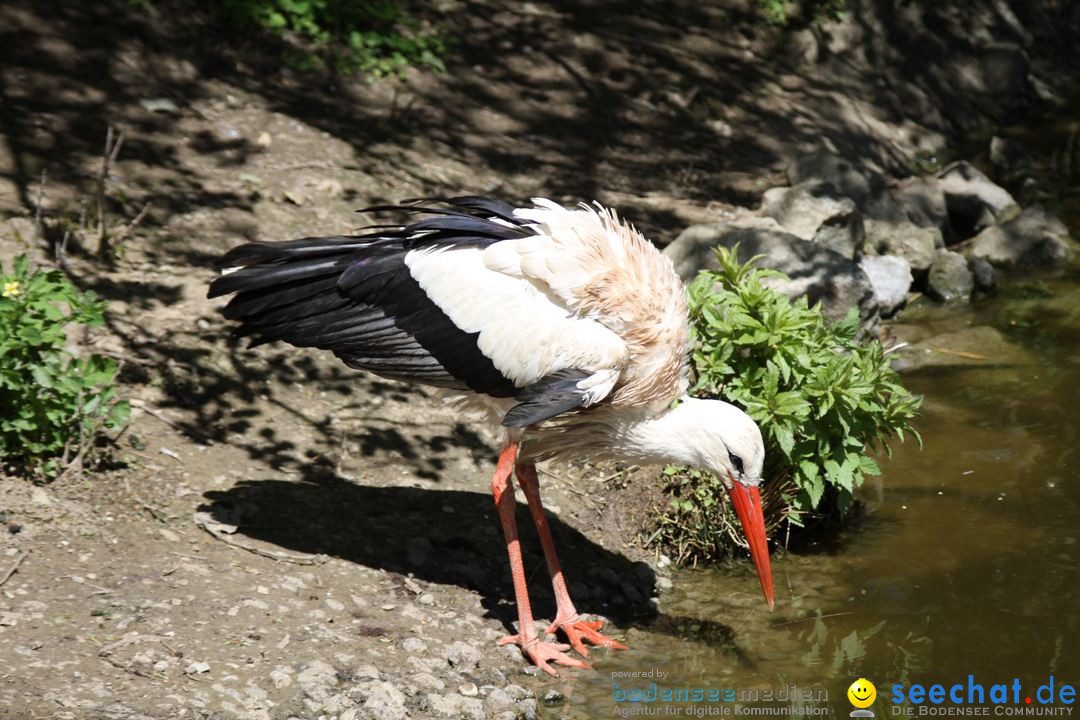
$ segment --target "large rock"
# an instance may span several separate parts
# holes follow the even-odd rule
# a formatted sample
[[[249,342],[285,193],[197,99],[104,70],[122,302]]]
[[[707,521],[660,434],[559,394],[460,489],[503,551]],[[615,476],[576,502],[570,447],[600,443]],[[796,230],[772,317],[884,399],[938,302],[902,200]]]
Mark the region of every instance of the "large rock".
[[[927,294],[937,300],[947,302],[970,299],[974,286],[973,276],[966,259],[958,253],[947,250],[938,250],[929,271],[927,282]]]
[[[943,237],[947,237],[950,231],[949,218],[944,190],[939,179],[932,176],[919,176],[905,179],[892,191],[891,196],[903,211],[907,219],[921,227],[936,228]]]
[[[787,174],[790,184],[794,186],[811,181],[823,182],[836,188],[841,196],[850,198],[863,211],[870,199],[884,190],[886,186],[886,181],[883,175],[870,169],[862,164],[855,164],[842,157],[826,151],[819,151],[799,158],[790,164],[787,169]]]
[[[812,305],[820,303],[824,315],[832,321],[842,319],[852,307],[857,307],[865,329],[870,327],[878,320],[877,305],[869,280],[858,265],[841,254],[783,231],[773,220],[766,218],[744,218],[732,222],[690,226],[664,250],[683,279],[689,281],[703,268],[716,268],[714,249],[718,246],[731,248],[738,244],[740,260],[745,261],[756,255],[764,256],[756,263],[761,267],[776,269],[786,274],[788,279],[768,279],[767,284],[793,299],[804,295]]]
[[[910,221],[893,222],[882,220],[865,220],[864,224],[866,235],[865,245],[867,252],[880,255],[894,255],[904,258],[914,272],[924,272],[929,269],[941,240],[941,233],[934,227],[921,227]]]
[[[1033,267],[1057,265],[1065,261],[1072,250],[1068,229],[1058,218],[1037,205],[1026,209],[1015,219],[1003,225],[996,225],[983,229],[973,240],[969,250],[971,257],[983,259],[998,267]]]
[[[787,231],[805,240],[815,241],[849,258],[854,258],[861,249],[863,234],[862,216],[853,200],[843,194],[842,190],[828,182],[808,182],[788,187],[778,187],[767,190],[763,196],[760,214],[774,219]]]
[[[1006,222],[1019,215],[1020,207],[1006,190],[992,182],[987,176],[965,161],[959,161],[951,164],[938,173],[945,200],[951,227],[958,237],[967,238],[992,225]]]
[[[891,315],[905,303],[913,279],[910,265],[906,259],[893,255],[868,256],[863,257],[859,264],[869,281],[874,293],[875,300],[882,315]]]

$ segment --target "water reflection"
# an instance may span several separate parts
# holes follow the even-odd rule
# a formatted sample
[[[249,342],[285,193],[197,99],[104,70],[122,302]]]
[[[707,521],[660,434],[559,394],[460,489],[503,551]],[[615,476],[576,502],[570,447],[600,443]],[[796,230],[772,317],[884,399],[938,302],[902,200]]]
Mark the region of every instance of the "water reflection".
[[[658,670],[667,674],[660,687],[826,688],[831,712],[846,717],[851,709],[843,693],[854,678],[867,677],[878,685],[877,717],[887,717],[891,684],[962,682],[971,674],[986,685],[1019,681],[1032,690],[1053,675],[1063,682],[1080,685],[1080,589],[1076,541],[1080,530],[1080,437],[1080,286],[1075,275],[1013,286],[1004,297],[961,314],[934,309],[910,313],[904,320],[932,332],[988,324],[1027,350],[1034,361],[998,368],[992,358],[982,365],[917,371],[905,377],[912,389],[929,397],[920,427],[927,444],[922,451],[910,444],[897,447],[893,460],[881,462],[886,476],[863,491],[867,512],[835,551],[776,558],[777,611],[765,611],[749,565],[729,571],[682,571],[675,579],[675,589],[662,598],[662,619],[653,627],[629,631],[630,652],[598,656],[596,673],[576,673],[552,682],[567,698],[560,706],[542,709],[542,716],[565,718],[612,717],[613,673]]]

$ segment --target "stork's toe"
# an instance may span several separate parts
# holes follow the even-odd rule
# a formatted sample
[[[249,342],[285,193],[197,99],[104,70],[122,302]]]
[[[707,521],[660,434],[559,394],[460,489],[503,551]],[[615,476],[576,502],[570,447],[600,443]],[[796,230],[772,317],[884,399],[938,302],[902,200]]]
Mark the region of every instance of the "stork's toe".
[[[619,650],[628,650],[627,646],[598,632],[605,622],[599,620],[593,621],[582,620],[578,615],[567,620],[561,621],[557,619],[546,631],[547,634],[554,634],[561,629],[573,649],[583,656],[588,658],[588,649],[584,643]]]
[[[557,678],[559,673],[548,663],[553,663],[564,666],[586,669],[593,669],[590,663],[565,654],[571,647],[566,644],[544,642],[536,638],[523,642],[518,635],[509,635],[502,638],[498,641],[499,646],[512,643],[519,645],[526,656],[538,667],[545,672]]]

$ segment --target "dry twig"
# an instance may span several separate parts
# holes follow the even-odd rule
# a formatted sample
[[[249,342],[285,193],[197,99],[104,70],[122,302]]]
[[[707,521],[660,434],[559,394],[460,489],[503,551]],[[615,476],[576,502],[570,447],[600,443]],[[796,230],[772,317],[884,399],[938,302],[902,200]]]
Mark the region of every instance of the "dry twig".
[[[0,586],[3,586],[14,574],[18,569],[30,552],[23,550],[16,559],[12,566],[0,577]]]
[[[108,125],[106,139],[102,157],[97,186],[97,208],[98,242],[97,253],[99,257],[107,257],[110,247],[108,237],[106,183],[112,166],[116,159],[123,144],[124,138],[124,131],[115,131],[112,125]]]
[[[319,565],[325,563],[325,558],[318,555],[297,555],[281,552],[272,551],[238,542],[224,533],[216,531],[208,525],[197,521],[198,526],[216,539],[230,546],[259,556],[268,558],[276,561],[302,565]]]
[[[207,445],[213,444],[213,439],[202,433],[191,428],[186,427],[162,414],[143,401],[138,399],[129,400],[131,406],[139,409],[157,419],[181,433],[191,436]]]

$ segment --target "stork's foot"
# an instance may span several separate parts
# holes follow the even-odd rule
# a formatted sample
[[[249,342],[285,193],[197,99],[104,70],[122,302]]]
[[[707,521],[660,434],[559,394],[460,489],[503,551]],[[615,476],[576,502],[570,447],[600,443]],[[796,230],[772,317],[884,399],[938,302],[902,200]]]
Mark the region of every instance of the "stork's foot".
[[[517,644],[528,658],[538,667],[554,677],[558,677],[558,673],[548,664],[552,662],[564,666],[590,669],[593,667],[588,663],[568,655],[564,652],[569,650],[570,646],[565,644],[544,642],[537,638],[532,638],[522,642],[520,634],[504,636],[498,641],[498,645]]]
[[[588,650],[584,643],[620,650],[627,650],[629,647],[598,632],[603,625],[603,621],[584,621],[579,615],[575,614],[561,621],[558,617],[547,629],[545,633],[554,635],[560,629],[566,636],[573,649],[583,656],[588,657]]]

